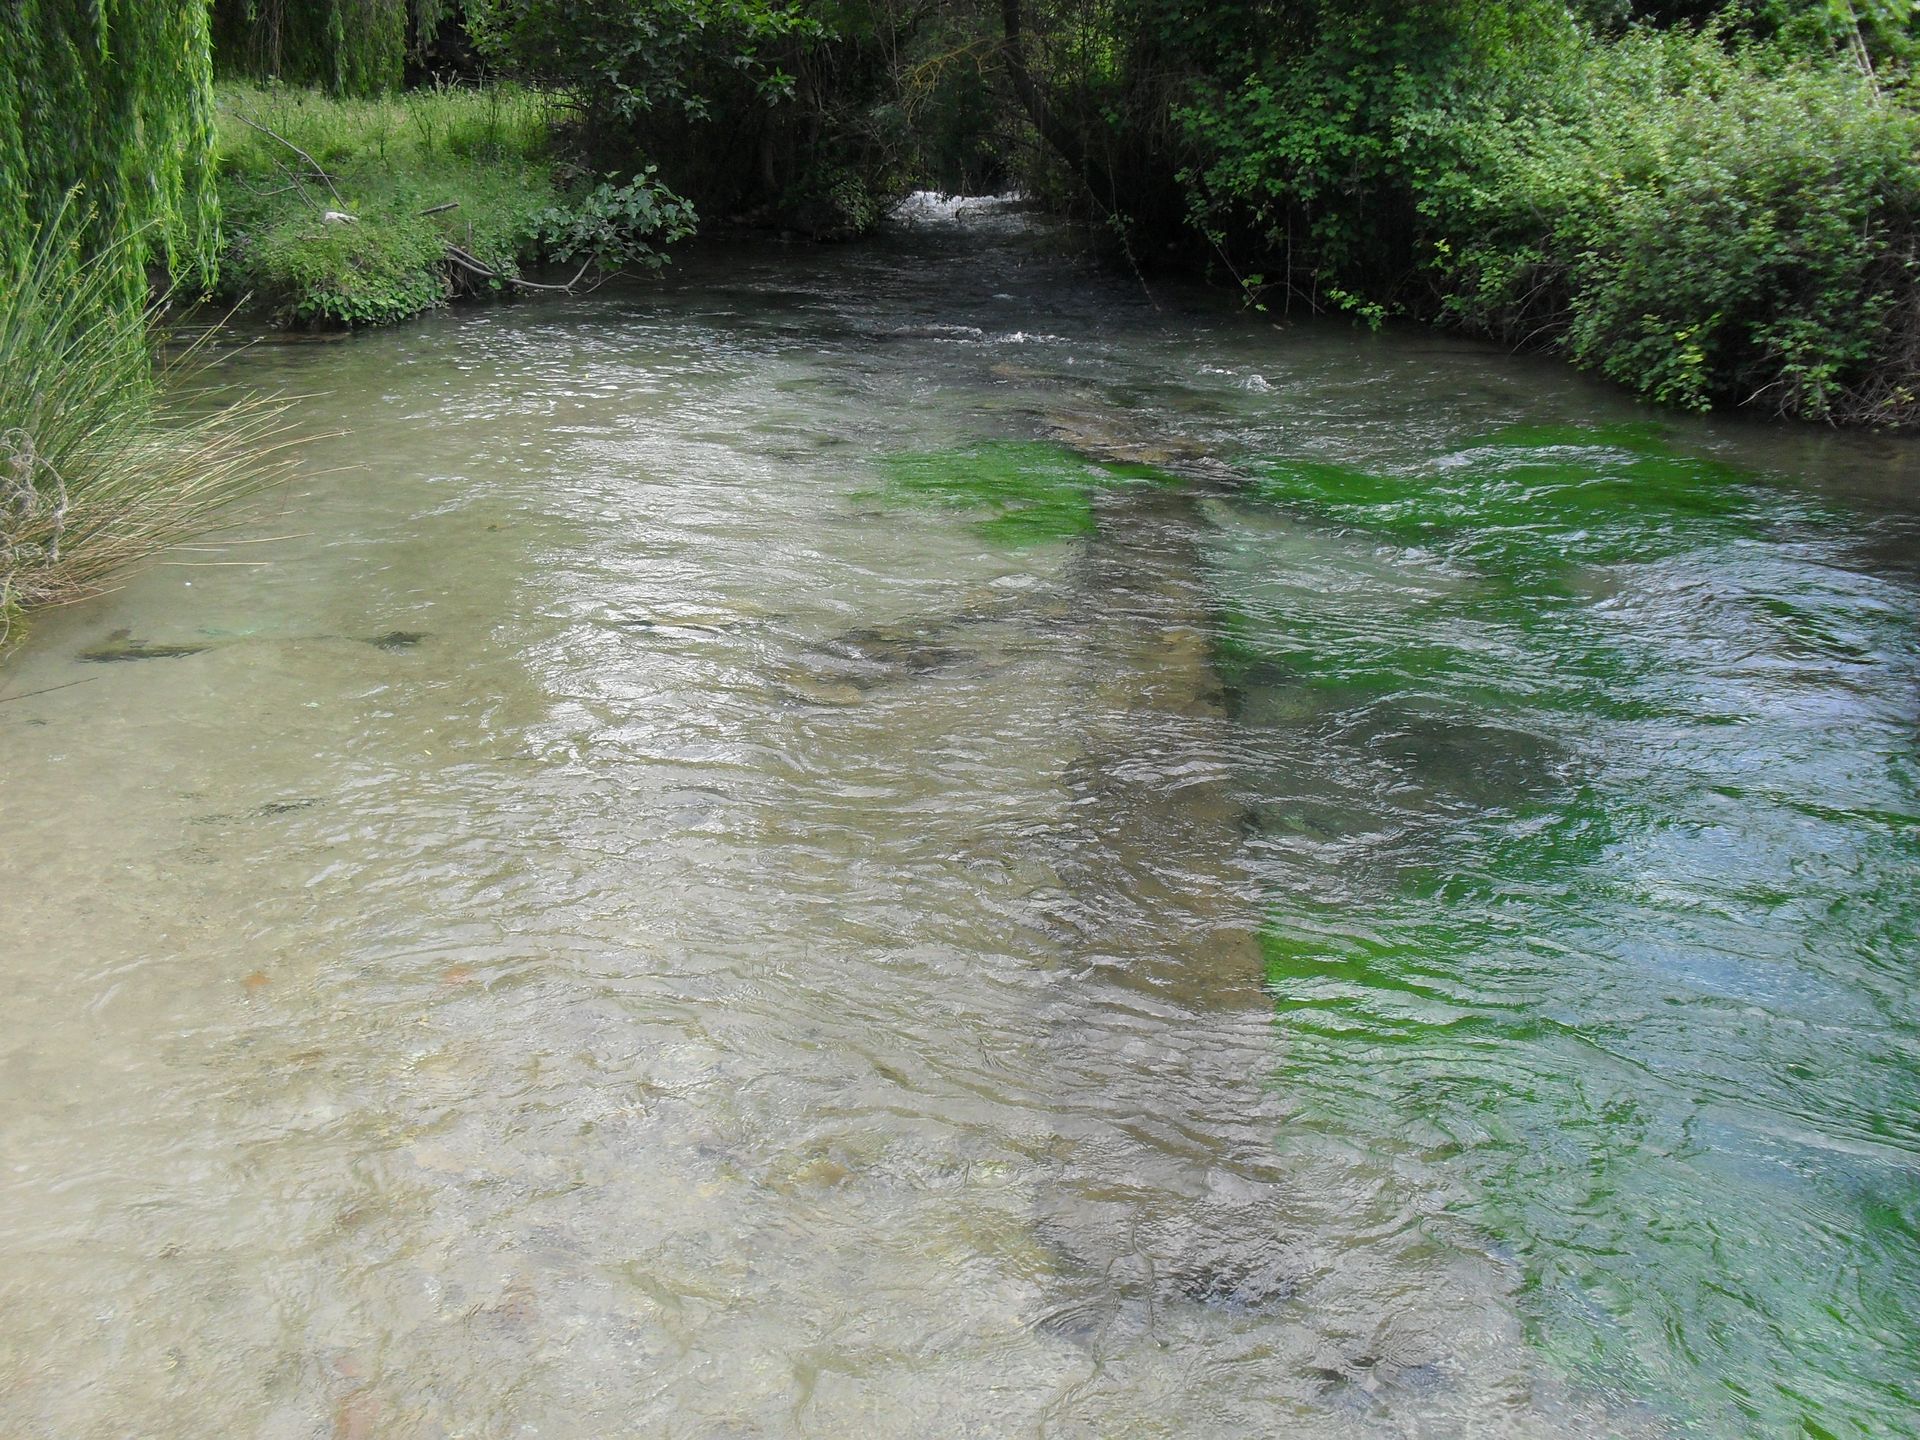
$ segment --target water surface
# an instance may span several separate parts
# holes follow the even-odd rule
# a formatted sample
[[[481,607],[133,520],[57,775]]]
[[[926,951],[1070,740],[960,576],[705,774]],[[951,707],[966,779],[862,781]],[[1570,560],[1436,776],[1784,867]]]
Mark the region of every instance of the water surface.
[[[224,549],[183,552],[103,601],[46,617],[0,676],[0,944],[11,1001],[0,1016],[0,1432],[25,1436],[1707,1436],[1920,1434],[1920,986],[1920,592],[1915,461],[1894,441],[1658,418],[1555,367],[1429,336],[1249,322],[1207,297],[1084,270],[993,207],[928,206],[882,243],[697,255],[659,286],[450,314],[337,346],[259,347],[236,362],[246,379],[295,391],[317,442],[300,477]]]

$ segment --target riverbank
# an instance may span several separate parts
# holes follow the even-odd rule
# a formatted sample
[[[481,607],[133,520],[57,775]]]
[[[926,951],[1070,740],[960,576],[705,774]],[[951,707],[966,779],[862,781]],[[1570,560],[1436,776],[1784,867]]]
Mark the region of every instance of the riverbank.
[[[1180,200],[1156,220],[1144,179],[1088,238],[1126,262],[1205,272],[1266,315],[1345,312],[1361,325],[1398,317],[1557,355],[1667,409],[1741,409],[1788,418],[1906,430],[1920,415],[1911,257],[1920,210],[1919,119],[1908,92],[1814,51],[1738,41],[1723,29],[1596,35],[1568,22],[1528,32],[1525,59],[1475,67],[1470,97],[1447,89],[1463,63],[1450,52],[1415,93],[1382,90],[1344,125],[1327,125],[1342,50],[1290,56],[1283,76],[1182,109]],[[219,190],[225,226],[220,285],[287,325],[330,329],[396,323],[459,296],[526,288],[528,271],[547,261],[657,267],[663,247],[693,231],[693,212],[650,178],[589,176],[576,117],[556,92],[508,86],[430,88],[359,100],[292,87],[226,84],[219,92]],[[1023,181],[1063,214],[1086,207],[1035,134],[1021,143]],[[662,151],[637,134],[620,154],[631,167]],[[675,182],[703,194],[700,168],[679,157]],[[1493,44],[1470,26],[1454,43]]]
[[[660,248],[691,232],[692,211],[645,176],[591,177],[566,164],[554,150],[552,98],[514,86],[424,89],[370,99],[337,98],[297,87],[224,84],[218,89],[218,183],[223,222],[219,291],[289,327],[334,328],[384,325],[409,319],[460,295],[565,288],[582,266],[648,267],[660,263]],[[575,267],[559,277],[534,279],[527,273],[547,264]]]
[[[59,213],[25,254],[0,262],[0,653],[19,635],[25,613],[98,595],[117,573],[208,527],[231,501],[271,483],[281,472],[285,449],[281,405],[268,398],[220,399],[191,350],[157,373],[149,351],[155,313],[125,302],[128,266],[122,252],[89,250],[90,216],[72,208]]]

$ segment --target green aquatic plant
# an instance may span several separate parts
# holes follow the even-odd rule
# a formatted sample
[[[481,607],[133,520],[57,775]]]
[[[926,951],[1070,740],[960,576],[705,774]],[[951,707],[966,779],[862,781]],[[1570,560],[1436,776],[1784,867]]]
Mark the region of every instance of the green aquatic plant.
[[[877,462],[886,480],[881,494],[894,501],[926,504],[978,514],[975,528],[984,538],[1013,547],[1085,537],[1095,530],[1094,496],[1103,489],[1126,485],[1175,483],[1166,473],[1146,465],[1097,463],[1063,446],[1042,442],[984,441],[954,449],[886,455]]]
[[[1760,516],[1784,514],[1776,496],[1717,460],[1681,454],[1647,427],[1509,427],[1421,465],[1387,471],[1314,460],[1276,460],[1260,467],[1238,506],[1247,526],[1265,516],[1291,538],[1288,563],[1264,566],[1258,547],[1235,562],[1247,572],[1216,604],[1215,663],[1240,709],[1261,712],[1275,694],[1314,695],[1317,708],[1332,712],[1417,695],[1462,718],[1502,709],[1547,715],[1655,718],[1672,704],[1639,683],[1648,661],[1632,634],[1596,620],[1591,601],[1630,579],[1632,566],[1656,563],[1690,549],[1730,545],[1765,533]]]
[[[1498,432],[1424,466],[1389,474],[1316,460],[1276,460],[1260,468],[1250,491],[1258,499],[1405,545],[1431,547],[1499,572],[1522,569],[1534,577],[1557,559],[1564,565],[1591,565],[1658,558],[1712,533],[1730,534],[1745,528],[1757,509],[1751,479],[1715,460],[1678,453],[1638,426],[1591,430],[1530,427]]]
[[[1315,462],[1272,465],[1217,539],[1221,662],[1249,725],[1297,723],[1330,782],[1310,784],[1289,764],[1249,806],[1272,864],[1262,950],[1283,1058],[1273,1080],[1290,1109],[1281,1145],[1334,1141],[1448,1197],[1442,1219],[1452,1240],[1511,1265],[1532,1348],[1576,1388],[1646,1398],[1660,1422],[1691,1433],[1901,1434],[1913,1364],[1912,1205],[1890,1200],[1908,1175],[1920,1071],[1877,1036],[1906,1033],[1878,975],[1913,943],[1912,874],[1917,801],[1907,731],[1858,703],[1851,672],[1910,651],[1911,607],[1801,554],[1835,517],[1644,430],[1509,428],[1430,462],[1387,474]],[[1789,1242],[1807,1261],[1781,1273],[1768,1257]]]

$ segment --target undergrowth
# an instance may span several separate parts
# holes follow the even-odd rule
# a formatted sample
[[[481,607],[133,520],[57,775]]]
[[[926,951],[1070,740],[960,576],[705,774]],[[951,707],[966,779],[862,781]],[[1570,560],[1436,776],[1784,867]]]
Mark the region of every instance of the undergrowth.
[[[1375,326],[1393,314],[1439,320],[1522,347],[1551,348],[1657,402],[1695,410],[1741,405],[1800,419],[1909,426],[1920,422],[1920,96],[1904,61],[1888,57],[1884,72],[1822,45],[1751,33],[1731,9],[1703,27],[1631,28],[1616,36],[1580,26],[1557,0],[1439,0],[1422,7],[1315,2],[1310,23],[1244,79],[1196,81],[1180,109],[1192,222],[1257,304],[1344,310]]]
[[[1456,163],[1424,181],[1421,204],[1437,232],[1435,262],[1454,321],[1513,343],[1550,339],[1574,360],[1662,403],[1700,410],[1721,404],[1749,405],[1797,418],[1905,425],[1919,421],[1920,269],[1920,115],[1854,67],[1733,44],[1713,31],[1632,34],[1615,43],[1568,50],[1489,111],[1458,110],[1441,124]]]
[[[528,268],[552,260],[604,261],[611,266],[658,265],[660,246],[689,233],[692,212],[645,175],[596,180],[558,167],[550,151],[551,99],[516,87],[438,88],[375,99],[340,99],[297,88],[230,84],[219,90],[219,180],[226,235],[222,260],[222,289],[266,307],[283,323],[316,326],[379,325],[406,319],[461,293],[506,291]]]

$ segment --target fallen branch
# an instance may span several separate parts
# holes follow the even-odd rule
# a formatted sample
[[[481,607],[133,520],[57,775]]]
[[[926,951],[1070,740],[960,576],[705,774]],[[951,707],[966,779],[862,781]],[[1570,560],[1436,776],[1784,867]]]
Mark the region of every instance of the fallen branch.
[[[96,677],[67,682],[62,684],[10,695],[0,696],[0,703],[6,703],[51,693],[92,682]]]
[[[419,210],[417,214],[423,217],[446,212],[458,208],[461,202],[457,199],[438,204]]]
[[[311,169],[313,176],[321,181],[344,209],[345,202],[328,174],[309,153],[266,126],[251,119],[239,111],[229,109],[230,113],[243,124],[273,139],[303,159]]]
[[[570,281],[559,285],[534,282],[492,269],[457,245],[450,243],[446,247],[446,257],[453,264],[475,276],[528,289],[571,293],[594,263],[590,257]]]

